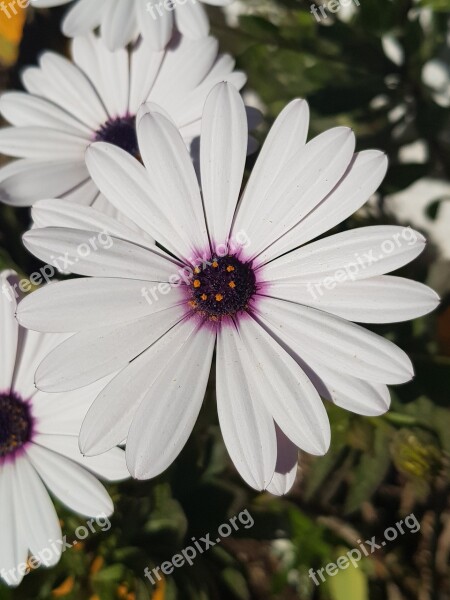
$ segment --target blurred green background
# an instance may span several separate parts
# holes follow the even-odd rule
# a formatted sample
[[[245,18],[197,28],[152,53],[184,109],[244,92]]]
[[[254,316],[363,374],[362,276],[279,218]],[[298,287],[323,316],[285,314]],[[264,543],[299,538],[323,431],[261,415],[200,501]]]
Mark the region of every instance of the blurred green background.
[[[246,100],[263,111],[264,121],[256,135],[261,141],[279,111],[294,97],[307,97],[312,111],[311,136],[337,124],[351,126],[356,132],[359,150],[375,146],[390,155],[390,170],[378,194],[357,214],[339,226],[339,230],[381,223],[411,224],[426,233],[430,243],[422,256],[399,274],[432,285],[444,299],[438,312],[417,321],[373,328],[401,346],[412,358],[417,372],[414,382],[392,389],[392,409],[383,418],[363,418],[327,405],[332,427],[332,446],[325,458],[301,457],[297,482],[286,499],[252,492],[240,479],[226,454],[217,423],[213,381],[193,436],[175,464],[159,479],[143,483],[130,481],[110,488],[116,507],[111,529],[94,535],[66,552],[57,568],[30,573],[16,591],[0,586],[0,600],[145,600],[296,600],[444,600],[450,597],[450,523],[449,496],[450,434],[450,139],[450,0],[352,0],[332,13],[330,2],[320,2],[328,16],[317,21],[307,0],[237,1],[224,14],[211,10],[212,31],[247,73]],[[19,69],[34,62],[44,47],[68,53],[68,44],[58,30],[64,9],[37,11],[29,9],[15,29],[0,22],[1,89],[20,88]],[[154,587],[144,578],[144,567],[153,568],[209,532],[214,539],[218,526],[247,508],[255,526],[237,532],[197,558],[192,567],[181,567]],[[307,572],[321,568],[357,546],[357,540],[383,539],[384,531],[412,512],[422,527],[416,534],[409,531],[367,557],[316,586]],[[20,235],[29,226],[29,211],[0,206],[0,264],[29,274],[38,264],[21,246]],[[86,522],[59,507],[68,542],[75,539],[75,529]],[[249,157],[249,170],[257,155]]]

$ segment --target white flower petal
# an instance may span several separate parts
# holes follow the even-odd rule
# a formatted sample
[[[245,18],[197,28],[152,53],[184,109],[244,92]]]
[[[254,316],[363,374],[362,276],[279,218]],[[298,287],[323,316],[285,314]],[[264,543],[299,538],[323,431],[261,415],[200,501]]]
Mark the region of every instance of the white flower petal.
[[[366,323],[383,323],[400,322],[420,317],[434,310],[439,305],[439,297],[432,289],[420,283],[408,279],[390,276],[381,276],[357,281],[338,282],[335,280],[328,282],[326,288],[322,283],[317,287],[311,284],[275,282],[266,286],[265,293],[270,296],[314,307],[355,322]]]
[[[0,344],[0,392],[5,392],[9,391],[12,382],[17,351],[18,339],[18,324],[15,318],[15,313],[17,305],[16,294],[20,294],[18,287],[19,278],[11,271],[4,271],[0,273],[0,321],[1,325]]]
[[[133,476],[139,479],[147,479],[159,475],[174,461],[186,443],[197,419],[203,400],[209,376],[216,335],[206,328],[199,329],[195,320],[190,319],[179,326],[177,341],[173,345],[173,352],[160,371],[155,381],[148,386],[147,393],[135,415],[129,433],[126,452],[128,468]]]
[[[384,178],[388,165],[387,157],[382,152],[374,150],[366,150],[354,155],[352,162],[341,180],[330,194],[313,210],[290,231],[259,256],[259,260],[265,261],[282,254],[306,243],[337,225],[357,211],[376,191]]]
[[[0,130],[0,152],[15,157],[42,160],[59,161],[63,160],[82,161],[87,145],[86,139],[80,135],[74,135],[58,130],[45,127],[31,126],[25,127],[7,127]]]
[[[25,93],[12,91],[4,93],[0,99],[0,110],[4,118],[11,124],[18,127],[35,126],[56,129],[66,133],[82,137],[89,141],[92,136],[92,131],[80,121],[53,103],[45,99]]]
[[[181,236],[177,230],[173,228],[174,223],[154,185],[143,166],[126,152],[110,144],[98,143],[91,146],[86,153],[86,163],[92,178],[102,192],[116,209],[120,211],[144,230],[172,253],[190,253],[190,246],[184,240],[186,236]]]
[[[37,444],[32,444],[25,449],[27,455],[45,484],[58,499],[70,509],[86,517],[110,516],[113,511],[113,504],[104,486],[91,474],[79,465],[71,460]]]
[[[166,54],[163,50],[156,51],[152,49],[151,45],[147,39],[142,39],[137,47],[130,57],[130,87],[129,110],[131,114],[136,114],[141,104],[147,100],[154,84],[162,69],[163,60]]]
[[[67,59],[52,52],[46,52],[40,57],[41,75],[44,87],[42,95],[76,117],[95,131],[99,126],[107,120],[108,116],[93,85],[81,70]]]
[[[172,223],[172,227],[185,242],[183,247],[179,251],[189,250],[185,258],[189,258],[209,247],[207,232],[198,182],[191,159],[180,134],[173,124],[159,113],[145,114],[137,126],[139,145],[144,163],[160,204],[163,208],[167,219]]]
[[[182,34],[192,39],[201,39],[208,35],[209,29],[209,21],[205,10],[201,4],[196,1],[188,0],[183,3],[179,2],[175,2],[175,9],[176,23],[179,30]]]
[[[18,464],[27,459],[24,457],[18,457],[15,463],[7,462],[3,464],[0,470],[0,530],[2,534],[2,542],[0,545],[0,577],[4,579],[9,586],[18,586],[23,578],[23,574],[18,569],[20,565],[26,563],[28,556],[28,549],[22,531],[20,520],[21,515],[18,508],[15,503],[14,493],[15,479],[17,475]]]
[[[295,481],[298,469],[298,449],[281,430],[278,426],[276,426],[277,442],[277,461],[274,475],[266,490],[275,495],[280,496],[287,494],[292,487]]]
[[[259,394],[255,393],[250,387],[245,361],[246,351],[239,336],[238,331],[231,327],[225,327],[219,332],[217,344],[216,378],[217,384],[217,406],[220,425],[225,444],[232,460],[243,479],[254,489],[262,490],[267,487],[273,476],[277,456],[275,425]]]
[[[166,9],[165,5],[161,4],[160,0],[137,0],[137,17],[142,35],[150,48],[157,51],[164,49],[172,37],[174,20],[172,11]],[[154,6],[152,11],[151,5]]]
[[[129,322],[112,326],[107,326],[78,333],[68,339],[47,356],[36,371],[36,384],[39,389],[49,392],[58,392],[74,390],[92,383],[123,368],[132,360],[150,346],[182,318],[185,311],[184,307],[175,306]]]
[[[19,340],[13,382],[13,387],[15,391],[22,395],[23,398],[30,398],[36,394],[36,388],[34,382],[34,377],[37,367],[47,354],[67,336],[66,334],[45,334],[38,332],[25,329],[22,326],[19,330]]]
[[[411,361],[405,353],[390,341],[348,321],[313,308],[267,297],[258,302],[257,313],[261,320],[275,336],[281,340],[291,351],[306,361],[310,357],[318,363],[357,378],[375,382],[394,384],[403,383],[410,380],[414,373]]]
[[[330,443],[330,427],[326,411],[316,389],[299,365],[271,335],[252,318],[244,318],[239,323],[239,330],[246,354],[245,364],[249,371],[258,394],[275,421],[292,442],[298,447],[314,455],[325,455]]]
[[[14,464],[15,474],[13,481],[15,501],[15,509],[20,518],[20,526],[23,538],[32,555],[39,557],[43,564],[48,567],[53,566],[58,563],[62,550],[62,544],[53,543],[62,538],[61,528],[58,517],[48,492],[34,468],[25,456]]]
[[[425,237],[410,228],[380,225],[359,228],[336,234],[309,244],[277,259],[263,267],[264,279],[268,281],[284,281],[292,283],[324,282],[327,277],[354,281],[378,276],[395,270],[409,263],[421,253],[425,246]]]
[[[95,87],[102,101],[111,117],[123,117],[128,113],[129,89],[129,53],[123,48],[112,52],[108,50],[102,39],[91,34],[87,36],[74,38],[72,45],[72,52],[74,61],[87,76]]]
[[[98,234],[92,231],[55,227],[49,227],[41,229],[35,229],[24,234],[23,241],[28,250],[43,261],[69,272],[90,276],[100,276],[135,279],[142,279],[148,281],[167,282],[170,276],[177,272],[177,265],[168,256],[163,254],[156,249],[146,248],[136,244],[111,236],[112,244],[100,245],[98,241]]]
[[[252,240],[251,249],[253,257],[257,255],[285,234],[310,213],[332,190],[345,173],[353,156],[355,145],[355,136],[349,128],[337,127],[323,133],[312,140],[287,161],[269,188],[265,190],[263,202],[247,230],[247,235]]]
[[[103,15],[108,9],[108,0],[95,0],[95,4],[90,0],[78,0],[69,11],[63,21],[62,26],[62,30],[65,36],[72,37],[86,34],[97,27],[100,23]],[[67,3],[67,0],[62,1],[57,4]],[[54,0],[43,0],[49,2]],[[32,1],[36,4],[36,0]],[[42,0],[38,1],[42,3]]]
[[[20,159],[10,163],[0,169],[0,200],[7,204],[15,206],[30,206],[36,198],[36,190],[39,189],[42,197],[60,198],[87,180],[89,176],[84,162],[82,158],[78,160],[59,161],[61,160],[44,161],[37,159]]]
[[[83,453],[90,456],[103,453],[126,439],[136,411],[146,396],[149,389],[159,375],[163,367],[173,355],[174,349],[185,334],[185,326],[177,325],[117,374],[98,396],[88,413],[83,424],[80,435],[80,447]]]
[[[118,49],[122,48],[135,38],[137,31],[136,12],[130,7],[130,3],[125,3],[121,0],[109,0],[108,6],[104,12],[101,23],[101,33],[107,47],[110,52],[116,51]]]
[[[92,457],[86,457],[81,454],[78,443],[78,437],[71,435],[50,435],[38,434],[35,439],[35,443],[68,458],[82,466],[93,474],[109,481],[121,481],[130,477],[126,464],[125,457],[125,452],[119,448],[113,448],[100,456]]]
[[[22,300],[17,311],[17,317],[22,326],[40,331],[53,332],[73,332],[93,329],[127,322],[131,316],[136,320],[184,301],[185,297],[181,288],[171,288],[170,293],[159,293],[157,286],[151,286],[148,282],[140,280],[99,278],[74,279],[45,286]],[[69,313],[71,318],[67,319]]]
[[[39,228],[48,227],[65,227],[102,233],[102,237],[99,236],[98,245],[105,244],[109,244],[108,236],[111,235],[150,248],[154,248],[151,238],[146,237],[137,232],[136,228],[132,229],[122,222],[119,215],[114,217],[106,214],[106,209],[100,211],[94,208],[82,206],[75,203],[66,202],[62,203],[57,200],[43,200],[36,203],[33,207],[31,212],[35,227]]]
[[[338,406],[355,413],[366,416],[379,416],[388,411],[390,404],[390,395],[388,387],[381,383],[375,383],[352,377],[307,357],[307,362],[302,365],[321,396],[331,401]]]
[[[305,146],[309,124],[309,108],[306,101],[298,99],[288,104],[278,116],[266,139],[251,175],[238,210],[234,227],[234,231],[247,231],[255,217],[260,210],[266,193],[287,162]]]
[[[204,110],[202,121],[201,152],[201,178],[204,203],[209,232],[214,250],[214,244],[225,244],[228,240],[232,221],[242,183],[246,159],[248,130],[246,114],[244,104],[238,91],[228,83],[216,85],[208,97]]]

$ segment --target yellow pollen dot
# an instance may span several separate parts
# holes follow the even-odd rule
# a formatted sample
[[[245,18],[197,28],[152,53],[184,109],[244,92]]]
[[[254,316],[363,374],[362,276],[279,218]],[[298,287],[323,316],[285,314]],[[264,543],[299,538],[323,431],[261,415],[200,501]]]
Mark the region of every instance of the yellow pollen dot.
[[[197,307],[197,303],[194,301],[189,301],[189,303],[188,303],[192,308],[196,308]]]
[[[202,294],[201,298],[204,302],[205,301],[207,300],[207,296],[206,294]]]
[[[230,282],[228,283],[230,284],[228,284],[230,288],[234,289],[236,286],[236,284],[232,281]]]
[[[223,295],[221,294],[216,294],[215,297],[216,301],[219,302],[223,300]]]
[[[195,288],[199,288],[201,285],[201,284],[200,280],[196,279],[197,280],[194,280],[193,284]]]
[[[218,268],[219,265],[217,261],[213,261],[212,263],[212,267],[214,268]]]
[[[195,274],[199,274],[201,271],[200,267],[196,266],[198,267],[195,267],[194,272]]]
[[[226,270],[228,271],[226,272],[232,272],[236,269],[233,266],[229,265]]]

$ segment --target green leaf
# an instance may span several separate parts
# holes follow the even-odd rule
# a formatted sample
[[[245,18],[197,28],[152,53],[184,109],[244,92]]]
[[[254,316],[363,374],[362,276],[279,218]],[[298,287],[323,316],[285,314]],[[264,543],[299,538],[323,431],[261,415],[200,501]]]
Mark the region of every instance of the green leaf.
[[[375,431],[373,450],[362,455],[358,465],[354,471],[354,478],[345,503],[345,513],[348,514],[357,510],[363,502],[369,499],[385,477],[391,463],[391,459],[389,447],[390,438],[385,428],[379,427]]]

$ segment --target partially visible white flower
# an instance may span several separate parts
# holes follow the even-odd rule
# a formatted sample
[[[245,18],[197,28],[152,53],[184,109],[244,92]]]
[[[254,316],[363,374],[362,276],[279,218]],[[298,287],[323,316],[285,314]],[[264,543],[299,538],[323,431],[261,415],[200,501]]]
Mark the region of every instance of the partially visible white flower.
[[[100,26],[108,50],[117,50],[136,40],[140,34],[146,39],[150,47],[156,50],[161,50],[167,45],[172,37],[175,25],[181,33],[191,39],[200,39],[207,36],[209,32],[209,21],[203,3],[215,6],[227,6],[234,0],[76,0],[75,5],[70,9],[63,22],[62,28],[65,35],[69,37],[75,37],[85,35]],[[74,0],[32,0],[34,6],[40,8],[59,6],[68,4]]]
[[[235,62],[230,55],[218,55],[218,41],[210,36],[197,42],[184,38],[172,43],[165,51],[155,52],[144,39],[134,50],[109,51],[101,38],[92,35],[74,39],[72,47],[73,62],[53,52],[45,52],[41,57],[39,67],[28,67],[23,73],[23,82],[27,92],[6,92],[0,98],[0,111],[11,127],[0,129],[0,152],[20,159],[0,168],[0,201],[17,206],[28,206],[43,198],[58,198],[97,207],[108,212],[108,202],[100,196],[98,189],[90,177],[85,164],[85,151],[93,141],[104,141],[117,145],[137,157],[138,152],[135,123],[143,102],[157,104],[179,129],[187,146],[200,134],[202,108],[209,92],[218,81],[230,81],[240,89],[246,80],[244,73],[233,71]]]
[[[404,51],[398,40],[392,35],[386,35],[381,38],[383,50],[385,54],[392,62],[398,66],[404,65]]]
[[[3,271],[0,275],[0,527],[1,536],[0,551],[0,578],[10,585],[17,586],[24,576],[22,567],[30,554],[40,558],[44,566],[52,566],[58,562],[63,544],[60,524],[48,491],[73,511],[87,517],[110,516],[113,511],[113,502],[97,476],[110,481],[118,481],[128,478],[124,450],[113,448],[103,455],[93,458],[86,458],[79,452],[78,437],[83,419],[95,398],[107,381],[100,381],[79,391],[60,394],[48,394],[36,389],[34,379],[36,368],[46,355],[66,339],[67,335],[38,333],[21,328],[15,318],[18,277],[12,271]]]
[[[424,178],[417,181],[406,189],[398,193],[386,196],[385,201],[386,210],[395,216],[399,222],[411,225],[420,230],[426,232],[438,248],[443,258],[450,259],[450,183],[443,180],[428,178]],[[437,200],[441,200],[434,220],[427,212],[431,204]]]
[[[429,150],[428,145],[426,141],[422,139],[419,139],[409,144],[406,144],[399,149],[399,163],[410,163],[423,164],[427,162],[429,157]]]
[[[339,10],[337,11],[336,15],[338,19],[346,23],[350,22],[359,9],[359,7],[357,3],[353,1],[350,2],[342,3]]]
[[[158,248],[145,247],[133,233],[115,236],[112,249],[101,249],[75,264],[74,271],[86,277],[43,287],[19,304],[19,322],[36,330],[78,332],[42,362],[36,376],[39,387],[55,392],[79,388],[122,369],[97,398],[84,423],[80,436],[81,450],[92,456],[127,438],[127,462],[131,473],[141,480],[161,474],[179,454],[194,427],[205,394],[213,358],[216,353],[216,388],[219,422],[229,454],[245,481],[256,489],[283,495],[292,487],[296,475],[298,447],[313,454],[325,454],[330,444],[330,427],[321,397],[359,414],[374,416],[386,412],[390,399],[387,385],[410,381],[414,370],[407,355],[390,341],[354,323],[385,323],[414,318],[435,308],[439,297],[423,284],[387,274],[412,261],[425,247],[424,237],[410,229],[388,226],[365,227],[314,240],[349,217],[376,191],[387,170],[387,157],[376,149],[355,153],[355,134],[347,127],[332,128],[306,143],[310,112],[306,101],[294,100],[283,110],[270,131],[242,196],[240,192],[245,167],[248,131],[243,100],[232,84],[220,83],[210,92],[203,112],[200,156],[201,188],[188,153],[176,127],[159,112],[147,112],[138,123],[139,147],[144,165],[116,146],[99,142],[88,149],[87,163],[92,177],[108,199],[161,244]],[[61,204],[60,226],[37,228],[23,236],[26,247],[44,261],[56,252],[73,259],[80,244],[90,237],[96,226],[95,210],[81,207],[92,218],[89,230],[62,225],[67,204]],[[52,201],[43,201],[34,208],[42,212],[55,210]]]
[[[436,58],[427,62],[424,66],[422,72],[422,82],[431,89],[433,98],[437,104],[443,107],[450,107],[450,66],[442,60]]]

